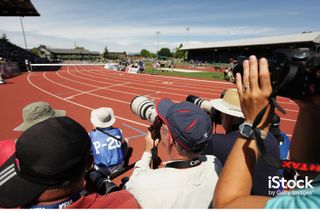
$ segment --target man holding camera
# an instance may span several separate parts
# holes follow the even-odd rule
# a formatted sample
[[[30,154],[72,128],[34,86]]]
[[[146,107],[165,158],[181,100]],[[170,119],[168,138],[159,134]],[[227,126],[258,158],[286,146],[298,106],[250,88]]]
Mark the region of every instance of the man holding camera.
[[[312,187],[299,190],[293,190],[277,196],[273,198],[261,196],[250,196],[252,185],[252,173],[254,172],[259,153],[258,142],[262,136],[268,134],[274,106],[271,105],[269,97],[273,89],[271,85],[269,69],[267,60],[263,58],[259,60],[259,66],[255,56],[251,56],[248,60],[244,60],[243,65],[243,77],[239,74],[236,75],[237,88],[240,98],[241,108],[245,116],[245,122],[252,125],[256,119],[262,110],[265,109],[263,116],[259,116],[261,118],[256,128],[252,130],[255,136],[253,137],[249,134],[244,134],[238,138],[225,164],[216,188],[213,202],[216,207],[225,208],[307,208],[320,208],[320,190],[319,172],[314,172],[320,162],[319,158],[318,147],[320,132],[318,128],[318,123],[320,119],[320,95],[316,94],[302,98],[296,102],[299,104],[300,110],[293,137],[290,155],[293,159],[313,163],[313,173],[300,173],[307,177],[314,178],[312,182]]]
[[[239,134],[239,127],[241,130],[241,125],[244,121],[244,116],[241,110],[239,96],[236,89],[227,89],[223,97],[219,99],[215,99],[210,102],[212,107],[220,112],[220,114],[216,114],[220,117],[213,120],[221,120],[221,122],[216,122],[221,124],[224,129],[226,133],[224,134],[214,134],[210,143],[204,148],[203,154],[208,154],[216,156],[221,162],[224,165],[234,145]],[[279,170],[269,165],[260,157],[258,158],[256,169],[254,173],[253,180],[252,194],[257,195],[273,195],[268,188],[268,177],[277,175]],[[279,158],[279,145],[277,141],[273,135],[270,133],[264,142],[268,153],[275,157]],[[278,189],[273,189],[272,191],[276,191]]]
[[[146,147],[141,159],[136,164],[132,175],[125,186],[127,190],[133,194],[142,208],[208,208],[210,204],[221,167],[221,164],[216,157],[207,155],[203,156],[199,154],[207,143],[211,139],[212,127],[212,123],[208,115],[199,107],[189,102],[174,103],[168,99],[164,99],[159,101],[156,107],[157,113],[162,123],[160,130],[160,139],[153,139],[149,130],[146,136]],[[160,141],[169,160],[165,164],[163,168],[153,169],[150,168],[151,156],[151,149],[158,146]]]
[[[105,195],[101,195],[94,193],[89,194],[84,188],[85,182],[85,174],[92,164],[93,160],[90,154],[90,139],[85,129],[75,121],[67,117],[57,117],[45,120],[36,124],[24,131],[17,141],[15,154],[10,157],[0,168],[0,208],[7,208],[51,209],[74,208],[139,208],[139,205],[131,194],[124,190]]]

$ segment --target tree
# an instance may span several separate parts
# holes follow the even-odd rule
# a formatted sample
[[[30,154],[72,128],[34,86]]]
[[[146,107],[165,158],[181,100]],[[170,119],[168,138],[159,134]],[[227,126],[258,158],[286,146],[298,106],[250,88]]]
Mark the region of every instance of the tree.
[[[85,48],[83,47],[77,47],[79,46],[75,47],[75,49],[80,50],[85,50]]]
[[[174,54],[173,53],[174,58],[178,58],[183,59],[185,58],[185,51],[184,51],[180,49],[184,46],[181,44],[180,43],[179,47],[176,48]]]
[[[140,52],[140,55],[146,58],[149,58],[151,54],[150,53],[148,50],[144,49],[143,48]]]
[[[159,52],[158,50],[158,57],[163,58],[168,58],[172,57],[172,54],[169,48],[161,48]]]
[[[107,46],[105,46],[104,51],[102,54],[102,57],[105,61],[109,56],[109,52]]]
[[[2,41],[9,42],[9,39],[7,37],[5,33],[3,33],[0,39]]]
[[[33,54],[39,55],[37,56],[41,56],[39,49],[36,47],[35,47],[30,50]]]

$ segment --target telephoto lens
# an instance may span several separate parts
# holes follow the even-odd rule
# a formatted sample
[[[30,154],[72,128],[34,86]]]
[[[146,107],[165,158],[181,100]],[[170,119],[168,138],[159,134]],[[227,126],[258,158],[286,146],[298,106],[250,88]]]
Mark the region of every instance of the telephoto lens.
[[[148,98],[144,96],[136,96],[131,102],[130,107],[133,113],[137,115],[142,119],[144,120],[148,120],[151,123],[153,123],[157,114],[155,107],[155,103],[151,100]]]
[[[211,103],[208,100],[200,98],[200,97],[192,95],[188,95],[190,96],[187,96],[186,101],[193,103],[198,106],[210,115],[211,119],[214,124],[221,124],[221,112],[213,108]]]
[[[109,193],[120,190],[120,188],[111,181],[108,176],[107,176],[100,172],[96,170],[91,170],[87,172],[87,181],[89,181],[94,185],[95,191],[96,192],[101,195],[109,194]]]
[[[189,95],[186,99],[186,101],[193,103],[198,106],[205,111],[211,114],[213,106],[212,108],[212,106],[208,100],[200,98],[200,97],[192,95]]]

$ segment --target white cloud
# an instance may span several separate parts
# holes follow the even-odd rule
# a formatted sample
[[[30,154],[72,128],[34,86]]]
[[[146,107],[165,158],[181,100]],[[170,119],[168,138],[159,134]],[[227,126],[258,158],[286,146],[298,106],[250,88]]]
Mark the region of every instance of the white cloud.
[[[59,22],[41,22],[33,18],[29,19],[23,18],[26,33],[28,36],[28,40],[32,40],[32,44],[36,46],[40,44],[47,44],[54,47],[66,48],[71,46],[72,41],[80,42],[86,44],[88,49],[102,51],[105,45],[115,48],[115,51],[138,51],[143,48],[146,48],[155,51],[156,39],[156,31],[160,31],[159,40],[159,47],[166,47],[173,48],[186,41],[186,27],[180,25],[160,26],[136,25],[124,25],[112,24],[96,26],[93,25],[85,26],[70,25]],[[246,26],[223,27],[213,26],[191,26],[189,33],[189,38],[195,43],[202,43],[203,40],[212,41],[215,37],[228,36],[259,35],[271,34],[277,31],[277,29],[265,27],[265,28]],[[7,17],[0,20],[0,32],[3,31],[9,34],[16,34],[21,33],[21,28],[19,18],[9,18]],[[39,43],[36,45],[36,39],[39,39]],[[63,43],[64,38],[67,42]],[[21,40],[16,43],[20,44]],[[56,44],[61,46],[53,46]]]

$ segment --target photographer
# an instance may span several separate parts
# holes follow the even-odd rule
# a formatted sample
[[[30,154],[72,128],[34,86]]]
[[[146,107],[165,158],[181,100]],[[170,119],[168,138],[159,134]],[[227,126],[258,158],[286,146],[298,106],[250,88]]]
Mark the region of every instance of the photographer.
[[[256,140],[241,136],[237,140],[226,162],[217,185],[213,202],[217,208],[320,208],[320,199],[319,180],[314,180],[312,184],[314,188],[310,188],[302,190],[308,195],[301,195],[291,193],[278,195],[273,198],[261,196],[250,196],[250,192],[252,187],[252,178],[259,152],[257,147]],[[259,73],[258,70],[258,63],[255,56],[253,56],[243,62],[243,76],[237,74],[236,78],[237,84],[237,89],[240,97],[241,107],[245,117],[245,122],[252,124],[255,119],[261,110],[267,106],[267,109],[257,127],[260,129],[260,135],[266,135],[269,131],[269,122],[274,109],[269,104],[268,98],[272,91],[267,59],[262,58],[259,62]],[[320,95],[313,95],[315,96],[306,97],[298,101],[296,101],[300,107],[299,115],[297,120],[291,147],[290,154],[291,158],[308,162],[319,163],[318,145],[320,134],[317,124],[320,118]]]
[[[220,111],[221,115],[216,114],[221,118],[221,124],[224,129],[226,133],[224,134],[213,134],[212,141],[204,148],[203,154],[208,154],[216,156],[221,162],[224,165],[236,141],[239,135],[239,127],[244,121],[244,116],[241,110],[239,96],[236,89],[227,89],[225,93],[221,99],[215,99],[211,101],[211,104],[214,109]],[[263,195],[267,196],[274,195],[277,189],[273,189],[274,193],[268,189],[268,176],[274,176],[278,174],[278,169],[275,168],[269,165],[259,156],[257,163],[255,171],[253,177],[253,185],[252,189],[251,194],[256,195]],[[264,142],[268,153],[275,157],[279,158],[279,145],[277,141],[273,135],[270,133]]]
[[[195,105],[189,102],[174,103],[168,99],[162,99],[157,105],[156,109],[162,125],[159,131],[160,135],[160,139],[153,140],[149,131],[145,137],[146,147],[141,159],[136,163],[132,175],[125,186],[128,191],[132,193],[139,203],[142,208],[207,208],[210,206],[221,165],[219,161],[216,157],[207,155],[202,157],[199,153],[211,138],[212,128],[212,123],[209,117],[205,112]],[[163,168],[153,169],[150,168],[151,156],[151,149],[158,146],[159,142],[163,150],[169,160],[165,164]]]
[[[88,194],[84,188],[85,182],[85,172],[92,164],[92,157],[90,154],[90,139],[85,129],[79,124],[73,120],[67,117],[51,118],[36,124],[24,131],[16,143],[16,152],[0,168],[0,208],[7,208],[49,209],[76,208],[139,208],[139,205],[131,194],[124,190],[105,195],[100,195],[96,193]],[[91,177],[95,173],[90,173]]]
[[[117,174],[121,169],[125,168],[126,155],[128,151],[128,143],[125,139],[121,129],[113,126],[116,121],[116,119],[112,108],[106,107],[101,107],[91,111],[91,116],[90,120],[93,126],[93,130],[89,132],[89,136],[91,140],[91,149],[94,159],[94,168],[107,176],[113,176]]]

